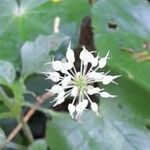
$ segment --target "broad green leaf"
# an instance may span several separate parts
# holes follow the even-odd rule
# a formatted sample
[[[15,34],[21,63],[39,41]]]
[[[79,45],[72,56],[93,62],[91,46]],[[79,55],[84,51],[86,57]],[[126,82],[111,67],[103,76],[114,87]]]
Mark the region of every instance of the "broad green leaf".
[[[66,149],[70,146],[69,150],[74,150],[78,149],[80,150],[84,149],[89,150],[122,150],[128,149],[129,150],[148,150],[150,145],[149,140],[150,142],[150,137],[147,133],[136,128],[121,122],[112,120],[109,120],[105,117],[102,119],[96,116],[95,114],[86,112],[86,115],[82,115],[83,119],[82,123],[80,123],[76,122],[66,115],[63,116],[65,117],[59,118],[54,118],[53,116],[53,120],[48,122],[47,127],[47,140],[52,150],[56,150],[54,149],[60,150],[64,148]],[[57,144],[58,142],[56,141],[61,141]]]
[[[76,2],[73,1],[75,0],[68,0],[62,1],[59,3],[55,3],[49,0],[21,0],[20,3],[20,8],[16,0],[10,0],[12,1],[5,0],[1,0],[0,3],[0,39],[1,37],[0,44],[0,59],[6,59],[14,63],[18,67],[22,66],[21,65],[20,58],[20,49],[24,42],[28,40],[30,41],[35,39],[38,35],[45,34],[43,35],[48,35],[53,32],[54,17],[58,16],[61,18],[60,25],[60,32],[62,32],[75,37],[74,39],[78,39],[77,35],[76,37],[79,26],[79,25],[82,19],[87,13],[89,10],[89,8],[87,0],[76,0]]]
[[[12,84],[14,80],[16,75],[15,70],[12,64],[6,61],[0,60],[0,84],[6,84],[4,85],[11,84]]]
[[[47,150],[47,144],[45,140],[43,139],[39,139],[35,141],[28,147],[28,150]]]
[[[59,139],[63,143],[65,148],[68,147],[72,150],[80,149],[93,150],[126,150],[124,149],[133,150],[148,150],[150,146],[150,135],[148,126],[150,122],[149,118],[150,110],[150,93],[143,88],[139,86],[134,82],[126,78],[121,77],[119,80],[119,85],[117,86],[113,84],[105,88],[109,93],[118,95],[118,97],[113,99],[101,99],[99,107],[100,111],[104,118],[100,118],[95,115],[94,112],[88,113],[88,111],[85,111],[82,116],[82,122],[78,123],[71,119],[71,117],[65,114],[64,117],[57,117],[53,116],[52,121],[49,121],[47,125],[47,139],[49,146],[54,147],[54,149],[62,149],[56,143],[56,139]]]
[[[114,0],[99,0],[93,5],[92,10],[93,24],[95,36],[96,45],[99,52],[103,55],[110,49],[110,58],[109,65],[111,69],[118,70],[118,72],[124,72],[128,78],[138,83],[145,88],[150,89],[150,81],[149,79],[150,75],[150,71],[148,71],[150,67],[150,61],[143,60],[137,55],[141,53],[147,53],[144,57],[150,57],[149,49],[144,49],[144,43],[149,42],[150,36],[150,16],[147,14],[150,14],[150,6],[148,3],[148,1],[134,0],[132,2],[129,0],[120,0],[122,1]]]
[[[23,100],[21,99],[9,98],[6,94],[4,90],[0,87],[0,102],[1,100],[2,104],[0,104],[0,112],[1,110],[0,114],[0,118],[11,117],[16,117],[20,116],[20,113],[22,110],[21,104]],[[22,94],[21,96],[23,96]]]
[[[0,128],[0,150],[2,148],[5,142],[6,138],[4,131]]]
[[[57,50],[63,41],[67,40],[70,37],[60,34],[53,34],[49,36],[39,36],[35,41],[31,42],[26,42],[23,46],[21,50],[22,66],[22,75],[24,78],[31,74],[36,73],[40,73],[45,63],[49,62],[50,61],[49,52],[52,50]]]
[[[49,121],[47,125],[47,130],[46,134],[47,142],[49,146],[52,150],[57,150],[55,149],[59,150],[63,149],[67,150],[71,150],[71,144],[68,143],[71,142],[66,139],[67,138],[63,133],[61,130],[61,128],[57,126],[60,123],[56,124],[58,123],[55,124],[54,119],[53,121]],[[63,121],[62,124],[64,121],[65,118],[65,120],[66,123],[66,119],[65,117],[64,119],[63,117]],[[59,141],[59,144],[56,142]],[[59,118],[60,120],[62,119],[60,118]]]

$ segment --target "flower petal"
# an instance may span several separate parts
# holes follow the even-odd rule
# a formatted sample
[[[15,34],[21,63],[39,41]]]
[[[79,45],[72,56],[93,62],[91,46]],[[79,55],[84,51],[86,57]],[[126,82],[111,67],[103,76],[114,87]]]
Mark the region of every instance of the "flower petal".
[[[78,93],[78,87],[76,86],[74,86],[71,92],[71,95],[74,97],[76,97]]]
[[[98,112],[98,105],[94,102],[91,103],[91,108],[93,112]]]
[[[113,98],[118,97],[116,95],[112,95],[107,92],[103,91],[105,92],[100,92],[101,97],[106,98]]]
[[[55,82],[58,82],[60,79],[60,74],[57,72],[49,72],[48,75],[48,79],[50,79]]]
[[[96,67],[98,64],[98,57],[96,57],[92,59],[91,63],[93,67]]]
[[[104,68],[106,66],[107,60],[108,59],[110,58],[108,58],[109,54],[109,50],[104,58],[103,56],[99,61],[99,68]]]
[[[83,50],[81,52],[79,58],[80,56],[80,60],[82,60],[85,66],[86,65],[87,65],[88,62],[91,62],[92,63],[93,58],[94,60],[94,56],[88,51],[87,50],[84,45],[83,47],[82,45]]]
[[[70,41],[68,48],[67,47],[66,57],[69,63],[74,63],[75,61],[74,51],[71,49],[71,43]]]
[[[63,78],[62,83],[62,87],[65,88],[66,88],[70,81],[71,81],[71,77],[69,76],[67,76]]]
[[[81,106],[84,110],[86,108],[88,104],[88,100],[87,99],[83,99],[81,103]]]
[[[104,75],[104,73],[102,72],[95,72],[93,71],[87,74],[88,79],[89,78],[100,81],[103,79]]]
[[[106,85],[112,82],[113,82],[113,80],[121,76],[122,75],[110,76],[112,75],[108,75],[104,76],[104,77],[102,81],[103,84]]]
[[[56,98],[57,101],[56,102],[53,106],[54,107],[64,102],[65,100],[65,96],[64,98],[65,92],[63,91],[61,92],[60,92]]]
[[[53,69],[56,71],[61,71],[63,66],[63,63],[60,61],[53,61],[52,64]]]
[[[92,88],[87,91],[87,93],[90,95],[97,94],[103,89],[101,89],[98,87],[94,88]]]
[[[75,107],[71,102],[68,106],[68,110],[72,118],[74,118],[73,115],[73,114],[75,111]]]
[[[63,90],[63,88],[62,87],[58,85],[56,85],[52,86],[52,88],[50,90],[51,92],[55,94],[58,93],[62,92]]]

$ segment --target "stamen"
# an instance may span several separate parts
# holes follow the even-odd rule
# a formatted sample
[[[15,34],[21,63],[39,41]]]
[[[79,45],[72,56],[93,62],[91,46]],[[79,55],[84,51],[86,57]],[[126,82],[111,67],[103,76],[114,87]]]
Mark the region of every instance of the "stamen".
[[[73,63],[73,69],[76,75],[77,71],[75,67]]]
[[[85,90],[84,93],[88,99],[91,104],[92,102],[90,98],[86,92]]]

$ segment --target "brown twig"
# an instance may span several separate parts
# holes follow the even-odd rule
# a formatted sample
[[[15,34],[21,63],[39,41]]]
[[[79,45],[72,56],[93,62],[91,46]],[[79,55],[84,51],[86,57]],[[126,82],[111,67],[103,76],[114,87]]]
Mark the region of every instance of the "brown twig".
[[[22,122],[27,123],[32,116],[35,112],[38,107],[48,99],[54,95],[53,93],[47,92],[48,93],[44,93],[43,95],[37,97],[36,100],[35,104],[30,109],[23,118],[22,121]],[[6,140],[6,144],[10,142],[17,134],[21,129],[23,126],[24,125],[20,122],[15,128],[8,136]]]

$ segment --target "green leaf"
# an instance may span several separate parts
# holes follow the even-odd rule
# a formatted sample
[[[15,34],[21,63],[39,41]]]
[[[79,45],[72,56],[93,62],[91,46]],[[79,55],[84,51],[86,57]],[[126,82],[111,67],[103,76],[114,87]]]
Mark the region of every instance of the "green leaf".
[[[0,87],[0,101],[1,101],[4,103],[2,104],[0,106],[1,113],[0,111],[0,118],[9,117],[19,117],[20,115],[20,111],[21,113],[22,109],[21,105],[22,99],[21,100],[19,99],[21,101],[17,101],[17,100],[13,98],[9,98],[6,94],[4,90]],[[4,108],[3,104],[5,105],[5,106]]]
[[[32,40],[36,38],[37,36],[42,34],[47,35],[48,35],[53,32],[54,17],[58,16],[61,18],[60,25],[60,31],[75,38],[74,39],[78,40],[77,31],[77,30],[82,19],[87,13],[89,10],[89,8],[87,0],[76,0],[76,3],[74,3],[74,0],[66,0],[59,3],[55,3],[49,0],[21,0],[20,3],[20,14],[16,15],[16,11],[18,11],[19,7],[16,0],[10,0],[12,1],[4,0],[0,2],[0,39],[1,37],[0,46],[0,59],[6,59],[14,63],[17,67],[21,67],[20,56],[20,49],[23,43],[28,40]],[[25,12],[21,13],[23,10]]]
[[[45,63],[49,62],[50,60],[49,52],[52,50],[57,50],[63,41],[67,40],[68,38],[69,37],[62,34],[53,34],[49,36],[39,36],[35,41],[31,42],[26,42],[23,46],[21,50],[22,66],[22,74],[23,78],[24,78],[31,74],[36,73],[40,73],[42,69],[43,68]]]
[[[0,128],[0,148],[2,148],[5,142],[6,138],[4,131]]]
[[[28,147],[28,150],[47,150],[47,144],[45,140],[43,139],[39,139],[35,141]]]
[[[143,45],[145,42],[149,42],[150,36],[150,16],[148,15],[150,12],[150,6],[148,3],[148,1],[134,0],[132,2],[129,0],[121,0],[123,1],[114,0],[108,1],[110,0],[98,0],[94,5],[92,9],[93,23],[96,45],[101,54],[105,55],[108,50],[110,50],[110,57],[109,66],[113,69],[117,70],[119,72],[123,72],[130,79],[136,82],[145,88],[150,89],[150,79],[149,81],[150,74],[149,70],[150,66],[150,62],[143,59],[143,62],[138,55],[140,52],[147,53],[145,57],[150,57],[149,49],[145,49]]]
[[[14,80],[16,75],[15,70],[12,64],[6,61],[0,60],[0,84],[5,84],[3,85],[12,84]]]
[[[96,116],[95,114],[86,112],[86,115],[82,115],[83,119],[82,123],[80,123],[76,122],[69,117],[65,115],[61,118],[54,118],[53,116],[53,120],[48,122],[47,129],[47,139],[48,143],[52,150],[54,149],[60,150],[66,148],[64,149],[74,150],[78,149],[95,150],[101,149],[102,150],[118,150],[126,148],[126,149],[131,150],[141,149],[148,150],[150,145],[149,140],[150,140],[150,136],[145,132],[137,129],[122,122],[109,120],[105,117],[102,119]],[[59,139],[60,143],[58,145],[57,142]]]
[[[100,149],[103,150],[119,150],[125,148],[129,150],[148,150],[150,146],[150,137],[149,128],[150,122],[149,118],[150,110],[150,93],[143,88],[126,78],[121,77],[119,80],[119,85],[112,84],[105,88],[109,93],[118,95],[118,97],[113,99],[101,99],[99,107],[100,111],[103,116],[103,119],[96,116],[94,112],[90,113],[87,111],[84,112],[82,116],[82,122],[78,123],[72,120],[70,116],[64,114],[64,117],[57,117],[53,116],[51,121],[48,122],[47,127],[47,139],[49,146],[54,147],[53,149],[62,149],[56,143],[58,138],[64,145],[63,147],[73,150],[79,149],[96,150]]]
[[[47,142],[49,146],[52,150],[57,150],[55,149],[60,150],[62,149],[69,150],[71,149],[71,145],[69,143],[66,138],[67,138],[63,133],[61,130],[64,130],[59,127],[58,126],[59,123],[56,123],[56,125],[53,117],[53,121],[49,121],[47,125],[47,132],[46,134]],[[59,140],[59,144],[55,143]],[[59,118],[60,120],[62,119],[60,118]],[[64,122],[63,120],[62,124]],[[63,116],[62,117],[64,120]],[[65,121],[66,123],[66,120]],[[61,124],[61,121],[60,122]]]

